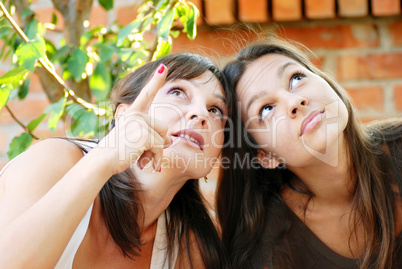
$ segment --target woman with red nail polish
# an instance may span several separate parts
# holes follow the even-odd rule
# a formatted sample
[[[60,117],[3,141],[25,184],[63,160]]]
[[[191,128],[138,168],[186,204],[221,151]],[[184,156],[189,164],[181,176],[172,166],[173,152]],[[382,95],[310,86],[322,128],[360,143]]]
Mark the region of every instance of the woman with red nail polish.
[[[256,165],[231,166],[231,174],[222,177],[217,193],[217,212],[222,228],[222,239],[226,247],[233,268],[277,268],[316,269],[320,268],[387,269],[402,268],[402,121],[401,117],[377,123],[371,126],[365,126],[360,122],[345,90],[326,74],[315,67],[309,60],[310,51],[302,51],[291,43],[277,38],[250,45],[239,52],[234,60],[226,65],[223,71],[227,78],[231,89],[236,92],[237,105],[243,126],[242,138],[235,138],[236,141],[243,139],[243,148],[239,148],[237,159],[243,161],[256,159]]]
[[[112,96],[115,112],[110,132],[100,142],[59,139],[48,139],[38,142],[7,165],[0,174],[0,268],[167,268],[228,268],[227,256],[216,230],[207,212],[198,184],[198,179],[208,174],[219,156],[223,145],[228,138],[227,129],[232,97],[221,71],[207,59],[199,55],[183,53],[166,56],[137,69],[120,80],[114,88]]]

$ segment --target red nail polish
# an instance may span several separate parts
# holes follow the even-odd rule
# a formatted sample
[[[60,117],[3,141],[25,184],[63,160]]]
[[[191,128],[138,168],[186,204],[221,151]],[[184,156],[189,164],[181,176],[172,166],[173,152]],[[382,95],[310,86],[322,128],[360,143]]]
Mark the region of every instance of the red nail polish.
[[[159,67],[158,72],[159,74],[163,73],[163,72],[165,68],[164,64],[161,63]]]

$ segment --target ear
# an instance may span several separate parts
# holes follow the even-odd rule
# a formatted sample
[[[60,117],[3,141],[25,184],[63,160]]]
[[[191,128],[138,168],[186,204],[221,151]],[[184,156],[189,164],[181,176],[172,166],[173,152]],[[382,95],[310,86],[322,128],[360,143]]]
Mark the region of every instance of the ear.
[[[114,117],[116,120],[117,121],[120,116],[128,109],[130,105],[126,104],[121,104],[117,107]]]
[[[257,157],[259,164],[265,168],[272,169],[273,169],[279,166],[280,162],[275,158],[276,157],[272,158],[269,156],[267,154],[264,150],[260,149],[258,149],[257,152]]]

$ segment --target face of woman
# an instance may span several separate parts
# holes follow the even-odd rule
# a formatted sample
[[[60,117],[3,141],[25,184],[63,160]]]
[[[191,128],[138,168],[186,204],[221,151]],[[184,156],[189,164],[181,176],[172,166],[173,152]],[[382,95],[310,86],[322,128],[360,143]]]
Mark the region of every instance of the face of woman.
[[[217,78],[208,70],[200,76],[189,80],[179,79],[166,82],[156,95],[150,109],[150,115],[155,118],[167,124],[168,128],[167,135],[172,137],[173,144],[164,150],[164,156],[170,159],[170,164],[177,166],[185,173],[189,172],[193,178],[205,176],[211,169],[220,153],[224,140],[224,128],[226,123],[227,115],[226,97],[221,84]]]
[[[276,166],[278,160],[285,163],[288,168],[297,167],[303,167],[319,160],[327,162],[325,154],[332,150],[339,143],[347,123],[348,115],[346,107],[334,91],[326,81],[317,75],[311,72],[296,61],[280,54],[271,54],[260,57],[249,65],[239,81],[236,89],[243,121],[248,131],[253,137],[261,149],[258,154],[261,159],[261,154],[271,158],[271,160],[265,158],[265,166],[271,168]]]

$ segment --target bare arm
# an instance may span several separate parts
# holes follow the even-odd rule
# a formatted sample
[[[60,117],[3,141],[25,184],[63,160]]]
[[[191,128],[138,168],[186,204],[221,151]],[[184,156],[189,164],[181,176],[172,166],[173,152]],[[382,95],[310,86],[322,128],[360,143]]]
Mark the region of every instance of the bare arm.
[[[167,73],[165,69],[162,73],[156,73],[132,105],[128,106],[117,121],[116,127],[105,137],[100,141],[99,145],[83,157],[83,153],[75,146],[67,141],[50,139],[37,143],[11,164],[0,178],[0,268],[51,268],[55,266],[68,242],[79,223],[105,183],[112,175],[126,170],[137,159],[145,155],[157,158],[161,156],[164,145],[167,128],[163,125],[152,124],[153,120],[143,111],[148,111],[153,98],[163,83]]]
[[[80,149],[69,142],[57,139],[48,139],[35,145],[11,164],[0,178],[5,188],[4,194],[0,199],[0,255],[0,268],[19,268],[54,267],[77,226],[100,190],[111,174],[106,165],[100,165],[101,159],[95,150],[82,158],[83,154]]]

